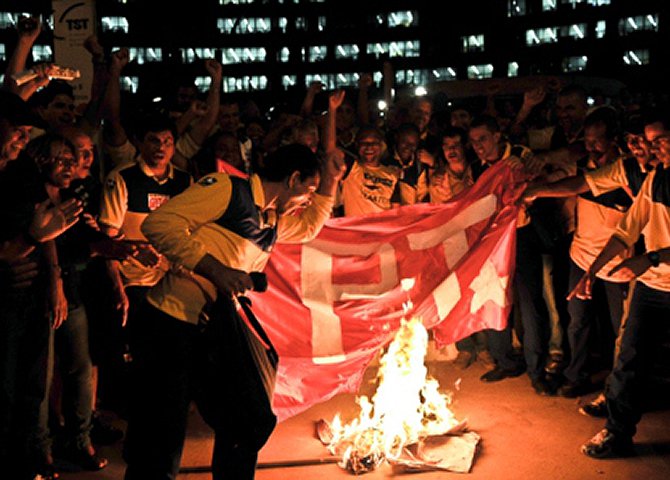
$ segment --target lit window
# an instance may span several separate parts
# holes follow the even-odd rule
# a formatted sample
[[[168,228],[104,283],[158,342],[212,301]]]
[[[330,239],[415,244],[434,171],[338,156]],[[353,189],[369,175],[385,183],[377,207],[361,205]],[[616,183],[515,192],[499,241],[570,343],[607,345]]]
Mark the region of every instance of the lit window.
[[[557,9],[557,0],[542,0],[542,11],[552,11]]]
[[[179,49],[182,59],[182,63],[192,63],[198,60],[203,59],[214,59],[216,56],[216,50],[212,48],[183,48]]]
[[[471,65],[467,67],[467,73],[468,79],[478,79],[491,78],[493,75],[493,65],[489,64],[482,65]]]
[[[516,77],[518,76],[518,72],[519,66],[517,62],[509,62],[508,65],[507,77]]]
[[[587,56],[572,56],[563,59],[562,66],[563,72],[579,72],[585,70],[587,66],[588,60]]]
[[[558,41],[558,31],[557,27],[550,27],[548,28],[543,28],[537,29],[527,30],[526,35],[526,44],[529,46],[542,44],[547,43],[553,43]]]
[[[288,62],[290,57],[290,50],[286,47],[282,47],[278,53],[277,54],[277,60],[280,62]]]
[[[658,31],[658,14],[649,14],[647,15],[643,15],[623,18],[619,20],[619,35],[627,35],[639,31]]]
[[[211,77],[207,76],[197,76],[194,83],[200,92],[206,92],[208,91],[211,84]]]
[[[219,5],[231,5],[246,4],[250,4],[254,3],[254,0],[219,0]]]
[[[508,0],[508,11],[507,13],[508,17],[521,16],[526,15],[526,4],[525,0]]]
[[[271,30],[271,21],[269,17],[252,17],[248,18],[221,18],[217,19],[217,27],[220,33],[231,34],[266,33]]]
[[[321,61],[325,60],[327,55],[327,47],[324,45],[320,46],[309,46],[309,62]]]
[[[282,78],[282,86],[283,86],[285,90],[296,85],[297,81],[297,76],[295,75],[283,75]]]
[[[106,17],[102,17],[101,21],[102,25],[102,32],[123,33],[128,33],[129,29],[129,24],[127,18],[119,16],[110,16]]]
[[[636,66],[647,65],[649,62],[649,50],[643,49],[638,50],[633,50],[625,52],[623,58],[625,65]]]
[[[597,7],[599,6],[610,5],[611,0],[561,0],[561,3],[564,4],[571,5],[573,9],[579,4],[584,4]]]
[[[564,38],[565,37],[570,37],[576,39],[584,39],[586,30],[587,27],[585,23],[580,24],[575,24],[561,27],[560,32],[560,37]]]
[[[335,49],[335,59],[350,59],[357,60],[359,55],[359,49],[358,45],[354,44],[346,44],[342,45],[337,45]]]
[[[6,61],[6,48],[5,44],[0,44],[0,60],[5,61]]]
[[[47,45],[34,45],[32,49],[32,53],[33,61],[37,63],[40,62],[53,62],[53,52],[51,46]]]
[[[139,84],[139,77],[135,76],[122,76],[120,79],[121,90],[133,93],[137,93],[138,88]]]
[[[51,14],[43,21],[45,21],[48,28],[52,30],[54,30],[54,18],[53,14]]]
[[[278,20],[278,26],[282,33],[286,33],[288,22],[287,18],[285,17],[280,17]]]
[[[396,12],[392,12],[387,15],[387,23],[389,28],[398,27],[410,27],[418,25],[418,15],[416,11],[400,11]]]
[[[146,48],[128,47],[129,55],[129,61],[135,61],[139,64],[143,64],[147,62],[158,62],[162,61],[162,50],[159,48]],[[115,51],[119,49],[119,47],[116,47],[112,50]]]
[[[266,56],[266,52],[265,48],[226,48],[222,50],[222,64],[226,65],[242,63],[261,62],[265,61]]]
[[[430,71],[425,69],[409,69],[407,70],[397,70],[395,76],[395,80],[397,85],[426,85],[430,80]]]
[[[484,51],[484,37],[481,33],[480,35],[472,35],[461,37],[462,41],[463,48],[463,52],[471,52]]]
[[[267,89],[268,80],[266,76],[250,76],[237,77],[225,77],[223,81],[223,89],[224,93],[229,93],[239,91],[248,91],[263,90]]]
[[[28,13],[20,13],[0,12],[0,29],[15,29],[18,22],[19,18],[23,16],[25,17],[29,17],[32,15]]]
[[[305,17],[296,17],[295,22],[295,26],[296,30],[303,30],[303,31],[307,30],[307,22]]]
[[[430,74],[431,80],[435,81],[456,80],[456,72],[454,68],[450,67],[446,67],[442,68],[431,69]]]
[[[367,44],[366,50],[369,55],[373,55],[377,58],[387,55],[391,57],[418,57],[420,53],[420,42],[416,39],[415,41],[391,42],[375,43]]]
[[[305,74],[305,85],[308,86],[313,82],[320,82],[324,84],[326,89],[331,90],[344,87],[352,86],[356,86],[360,77],[358,73],[341,73],[337,74]]]
[[[326,17],[324,16],[319,16],[317,19],[317,27],[320,32],[325,30],[326,26]]]
[[[598,21],[596,25],[595,34],[596,32],[596,38],[604,38],[606,31],[606,21]]]

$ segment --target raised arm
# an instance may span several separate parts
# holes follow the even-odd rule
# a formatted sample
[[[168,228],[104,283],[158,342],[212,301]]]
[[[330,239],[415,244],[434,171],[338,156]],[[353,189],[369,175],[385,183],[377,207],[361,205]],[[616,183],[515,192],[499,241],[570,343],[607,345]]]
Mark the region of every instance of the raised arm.
[[[337,111],[344,101],[345,95],[345,90],[338,90],[330,94],[329,99],[328,111],[326,121],[326,126],[323,133],[322,142],[325,152],[331,152],[335,150],[337,142],[336,121]]]
[[[120,88],[120,79],[122,71],[129,62],[129,51],[125,47],[111,54],[111,60],[109,68],[110,75],[103,101],[103,115],[106,121],[104,132],[104,139],[107,144],[113,146],[120,146],[127,142],[128,139],[127,134],[121,122],[121,114],[120,105],[121,101]]]

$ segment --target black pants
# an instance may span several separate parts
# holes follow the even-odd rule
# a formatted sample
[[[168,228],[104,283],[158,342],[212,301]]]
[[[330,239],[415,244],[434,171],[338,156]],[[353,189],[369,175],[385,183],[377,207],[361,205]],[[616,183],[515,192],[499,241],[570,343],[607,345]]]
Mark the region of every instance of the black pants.
[[[254,478],[257,453],[269,436],[276,422],[270,403],[261,383],[249,381],[255,368],[239,353],[245,344],[230,326],[239,324],[234,308],[230,305],[214,309],[204,334],[196,326],[178,320],[150,306],[145,318],[133,324],[129,333],[133,358],[131,370],[133,379],[124,457],[128,465],[125,476],[126,480],[172,480],[177,477],[186,432],[189,403],[195,398],[204,419],[215,430],[215,443],[212,462],[213,478],[242,480]]]

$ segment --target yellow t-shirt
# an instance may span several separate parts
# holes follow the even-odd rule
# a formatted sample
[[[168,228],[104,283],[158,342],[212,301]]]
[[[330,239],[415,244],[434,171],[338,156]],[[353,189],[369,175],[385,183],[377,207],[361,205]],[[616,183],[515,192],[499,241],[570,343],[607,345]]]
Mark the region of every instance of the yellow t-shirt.
[[[352,166],[351,170],[342,183],[342,198],[345,216],[351,216],[382,212],[391,208],[391,200],[399,180],[400,169],[396,167],[383,165],[375,166],[362,165],[357,160]]]

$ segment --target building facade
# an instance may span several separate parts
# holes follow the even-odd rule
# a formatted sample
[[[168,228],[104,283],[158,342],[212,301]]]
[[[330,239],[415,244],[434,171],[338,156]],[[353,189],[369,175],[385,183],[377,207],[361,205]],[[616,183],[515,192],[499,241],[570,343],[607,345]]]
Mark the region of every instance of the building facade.
[[[361,71],[371,73],[377,86],[381,85],[383,63],[389,61],[393,65],[396,89],[426,86],[439,82],[538,75],[597,76],[615,78],[626,84],[638,85],[642,78],[649,89],[664,88],[663,76],[668,42],[669,2],[661,0],[481,0],[459,1],[401,0],[358,1],[344,0],[195,0],[176,4],[130,0],[95,1],[100,39],[107,48],[129,47],[132,56],[123,81],[124,88],[140,93],[161,91],[177,75],[191,75],[203,91],[209,82],[200,60],[213,57],[224,65],[223,92],[251,92],[274,99],[278,95],[304,91],[311,82],[320,81],[329,89],[356,86]],[[53,27],[49,2],[25,0],[4,2],[0,10],[0,68],[4,68],[15,41],[14,25],[21,14],[39,14]],[[33,61],[39,62],[53,59],[48,27],[33,48]]]

